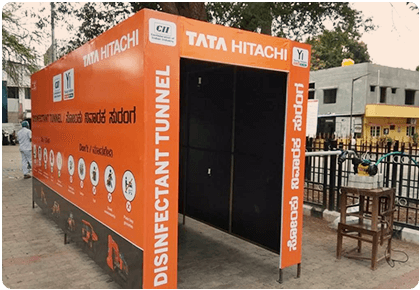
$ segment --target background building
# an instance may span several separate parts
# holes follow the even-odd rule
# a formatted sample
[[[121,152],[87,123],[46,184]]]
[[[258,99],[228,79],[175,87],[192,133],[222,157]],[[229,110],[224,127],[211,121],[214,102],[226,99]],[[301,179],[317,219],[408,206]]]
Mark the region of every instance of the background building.
[[[15,80],[8,75],[5,71],[2,71],[2,85],[3,87],[2,92],[3,106],[3,110],[7,107],[7,119],[6,123],[14,123],[19,122],[26,118],[31,118],[31,102],[30,79],[31,74],[27,68],[22,64],[17,64],[17,79]],[[4,115],[2,122],[5,123]],[[5,101],[7,98],[7,106],[5,102]]]
[[[318,128],[317,133],[335,134],[337,138],[345,138],[355,134],[359,138],[372,141],[390,138],[404,142],[409,142],[418,137],[419,127],[419,72],[396,68],[387,67],[368,63],[354,65],[310,72],[309,99],[315,99],[319,100],[318,121]]]

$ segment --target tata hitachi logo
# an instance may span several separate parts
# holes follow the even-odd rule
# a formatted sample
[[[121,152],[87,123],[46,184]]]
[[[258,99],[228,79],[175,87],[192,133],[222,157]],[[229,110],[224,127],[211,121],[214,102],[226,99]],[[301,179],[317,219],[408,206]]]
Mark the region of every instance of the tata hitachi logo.
[[[266,45],[239,40],[232,39],[231,42],[226,41],[224,37],[206,34],[193,31],[187,31],[185,32],[188,37],[188,43],[190,46],[201,47],[208,49],[218,50],[225,51],[229,51],[229,50],[233,53],[241,54],[271,59],[277,59],[287,61],[287,49],[275,47],[270,45]]]

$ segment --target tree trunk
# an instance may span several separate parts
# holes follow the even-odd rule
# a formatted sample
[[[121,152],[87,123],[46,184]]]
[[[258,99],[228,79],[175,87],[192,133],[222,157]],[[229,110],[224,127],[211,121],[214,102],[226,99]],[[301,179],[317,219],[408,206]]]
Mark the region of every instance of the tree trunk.
[[[264,23],[261,27],[261,34],[264,34],[272,36],[271,35],[271,21],[270,23],[266,22],[268,23]]]
[[[171,14],[183,16],[194,19],[205,21],[207,21],[207,15],[204,2],[176,2],[178,3],[170,2],[159,2],[159,4],[162,8],[163,12],[169,13]]]

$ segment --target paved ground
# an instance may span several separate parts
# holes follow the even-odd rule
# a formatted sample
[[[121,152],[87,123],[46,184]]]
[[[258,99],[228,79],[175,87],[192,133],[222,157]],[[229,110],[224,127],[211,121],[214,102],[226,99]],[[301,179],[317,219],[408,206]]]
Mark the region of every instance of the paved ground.
[[[393,249],[404,251],[410,258],[406,263],[396,263],[393,269],[383,260],[376,271],[370,271],[369,262],[343,258],[339,260],[335,259],[336,239],[336,232],[330,229],[325,221],[310,217],[304,217],[304,224],[302,274],[300,279],[296,279],[296,266],[284,270],[284,284],[276,283],[278,276],[278,255],[263,249],[188,218],[185,226],[179,225],[179,265],[178,288],[271,288],[354,289],[358,288],[369,289],[375,288],[394,289],[399,288],[406,289],[416,287],[419,279],[419,246],[395,240]],[[46,219],[39,208],[32,209],[31,198],[32,179],[24,180],[20,171],[20,156],[17,146],[3,146],[2,227],[2,274],[3,284],[9,288],[34,288],[38,289],[65,288],[96,288],[103,289],[120,288],[117,284],[106,274],[80,249],[73,244],[64,245],[62,232],[54,222]],[[405,259],[404,254],[395,251],[393,259]],[[354,241],[347,241],[343,246],[352,248]]]

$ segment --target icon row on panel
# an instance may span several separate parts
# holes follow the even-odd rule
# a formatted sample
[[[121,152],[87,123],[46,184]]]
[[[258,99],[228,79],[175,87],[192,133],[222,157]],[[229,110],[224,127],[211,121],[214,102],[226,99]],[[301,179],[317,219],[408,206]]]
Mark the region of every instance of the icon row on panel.
[[[54,163],[55,161],[56,163],[60,178],[63,163],[62,153],[58,152],[55,157],[54,150],[50,150],[49,155],[46,147],[42,150],[41,146],[33,145],[33,152],[34,162],[38,158],[40,164],[43,159],[46,169],[48,162],[53,173]],[[122,189],[124,196],[129,203],[134,200],[136,193],[136,181],[132,172],[128,170],[124,172],[122,179]],[[67,161],[67,169],[70,176],[71,183],[77,167],[78,176],[82,184],[86,177],[87,171],[86,161],[82,158],[79,158],[76,165],[73,155],[69,155]],[[103,175],[103,181],[106,189],[109,194],[112,194],[115,190],[117,183],[117,177],[114,168],[109,164],[105,169]],[[95,192],[100,180],[100,170],[98,165],[95,161],[91,161],[89,168],[89,176]]]

